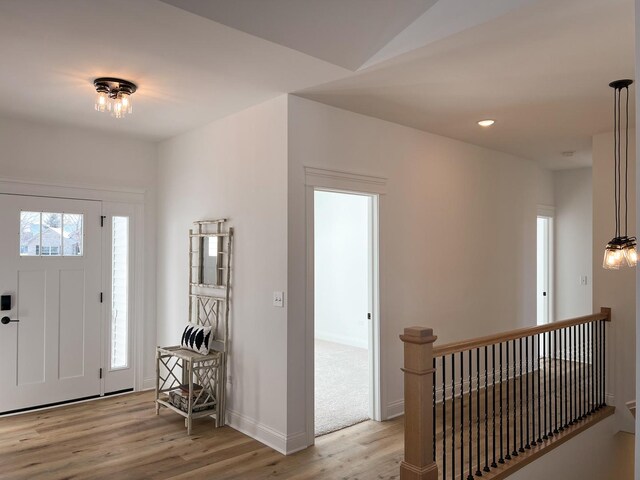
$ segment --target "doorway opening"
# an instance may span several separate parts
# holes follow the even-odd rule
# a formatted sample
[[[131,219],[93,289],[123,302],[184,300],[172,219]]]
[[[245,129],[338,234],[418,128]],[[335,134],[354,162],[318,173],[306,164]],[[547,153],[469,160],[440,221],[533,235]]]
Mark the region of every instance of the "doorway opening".
[[[551,286],[552,256],[551,252],[552,244],[552,217],[539,215],[537,218],[537,288],[536,292],[537,304],[537,325],[543,325],[553,321],[551,311]]]
[[[375,275],[377,268],[376,248],[377,230],[377,197],[373,195],[322,190],[314,190],[314,279],[315,423],[315,436],[322,435],[374,418],[376,391],[374,368],[377,353],[374,340],[376,328],[375,290],[376,286]]]

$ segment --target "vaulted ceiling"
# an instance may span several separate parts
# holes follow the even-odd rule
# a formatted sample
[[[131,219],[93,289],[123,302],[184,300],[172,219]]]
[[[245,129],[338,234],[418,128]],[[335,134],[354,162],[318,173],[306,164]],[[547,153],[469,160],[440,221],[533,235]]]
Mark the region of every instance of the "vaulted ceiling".
[[[131,0],[82,0],[0,0],[0,57],[2,61],[0,115],[111,130],[152,140],[168,138],[287,92],[343,108],[536,160],[553,169],[590,164],[590,139],[593,134],[612,129],[609,81],[634,75],[634,23],[633,0]],[[134,115],[120,121],[93,111],[93,78],[106,75],[123,77],[140,84],[134,98]],[[484,117],[496,118],[496,126],[481,130],[475,122]],[[564,151],[576,151],[572,157],[561,156]]]

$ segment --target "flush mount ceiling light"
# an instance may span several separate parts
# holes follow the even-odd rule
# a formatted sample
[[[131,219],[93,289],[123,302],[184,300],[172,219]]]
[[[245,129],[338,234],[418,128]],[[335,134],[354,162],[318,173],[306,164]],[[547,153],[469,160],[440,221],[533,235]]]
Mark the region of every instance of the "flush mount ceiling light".
[[[477,124],[483,127],[489,127],[495,124],[495,120],[491,119],[487,119],[476,122],[479,123]]]
[[[132,106],[131,95],[137,90],[137,86],[132,82],[116,78],[108,77],[102,77],[94,80],[94,85],[96,89],[97,95],[95,103],[95,110],[101,112],[110,112],[113,117],[118,118],[122,118],[126,115],[132,113]]]
[[[636,236],[629,237],[627,232],[628,220],[628,155],[629,135],[628,131],[629,117],[629,87],[634,81],[625,79],[612,82],[608,85],[614,89],[614,203],[615,225],[615,237],[606,245],[603,262],[603,268],[608,269],[618,269],[622,266],[636,267],[638,258],[636,247]],[[622,234],[621,207],[622,173],[622,125],[621,104],[622,90],[625,91],[624,158],[624,234]]]

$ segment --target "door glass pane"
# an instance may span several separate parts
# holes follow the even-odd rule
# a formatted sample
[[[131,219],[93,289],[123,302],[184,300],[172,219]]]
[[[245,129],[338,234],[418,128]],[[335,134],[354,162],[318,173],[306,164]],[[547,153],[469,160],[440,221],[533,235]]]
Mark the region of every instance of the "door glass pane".
[[[83,214],[71,214],[65,213],[63,216],[63,255],[68,256],[79,256],[83,255]]]
[[[41,212],[21,212],[20,225],[20,256],[36,256],[40,255],[40,236],[41,216]]]
[[[20,221],[20,256],[83,256],[83,214],[68,214],[49,212],[30,212],[22,211]]]
[[[122,368],[128,366],[128,316],[129,310],[128,306],[129,266],[129,217],[113,217],[112,219],[112,257],[111,284],[112,288],[111,345],[111,368]]]
[[[42,212],[41,235],[41,239],[40,256],[59,256],[62,242],[62,215],[59,213]]]

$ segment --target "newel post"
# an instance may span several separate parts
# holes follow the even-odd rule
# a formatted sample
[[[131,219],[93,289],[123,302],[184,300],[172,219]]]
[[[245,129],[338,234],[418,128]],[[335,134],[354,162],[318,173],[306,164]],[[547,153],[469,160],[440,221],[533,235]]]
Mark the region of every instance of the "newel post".
[[[400,466],[400,480],[438,480],[438,468],[433,459],[433,371],[433,344],[436,339],[432,329],[420,327],[405,328],[404,333],[400,338],[404,344],[404,393],[405,427],[404,431],[405,441],[405,457]]]

